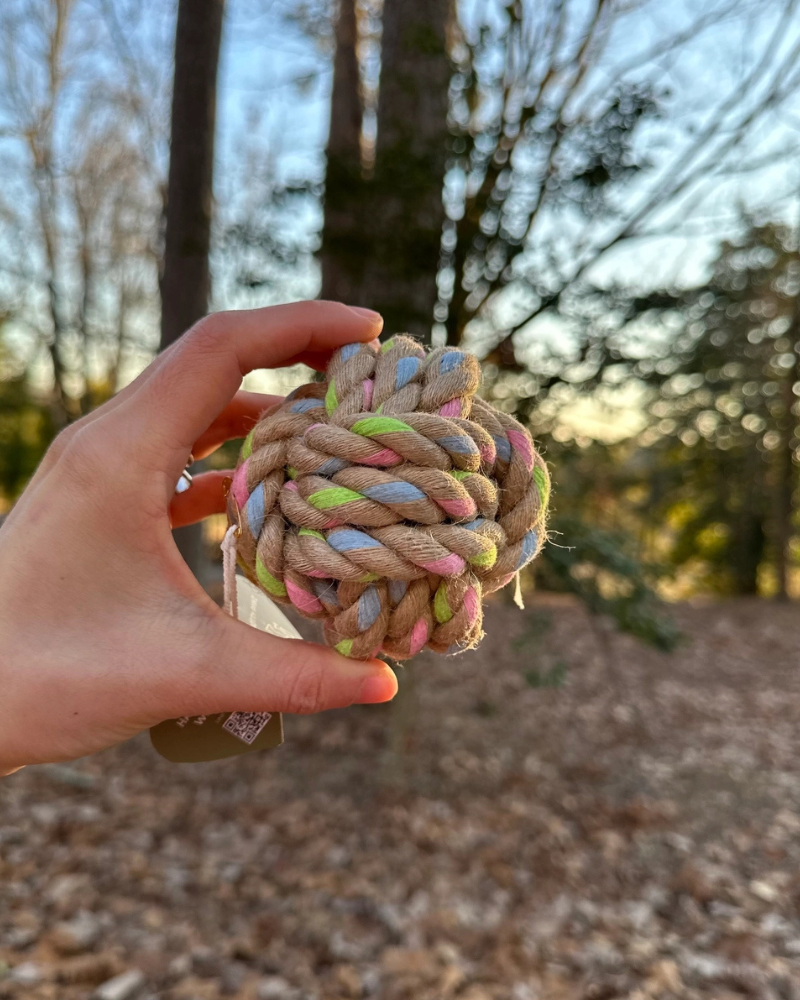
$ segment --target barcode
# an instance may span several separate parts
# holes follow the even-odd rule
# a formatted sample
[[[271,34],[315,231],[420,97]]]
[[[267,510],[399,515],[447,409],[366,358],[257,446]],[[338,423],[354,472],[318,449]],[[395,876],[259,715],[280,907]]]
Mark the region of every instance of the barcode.
[[[221,727],[234,736],[249,745],[253,743],[272,717],[271,713],[261,713],[233,712]]]

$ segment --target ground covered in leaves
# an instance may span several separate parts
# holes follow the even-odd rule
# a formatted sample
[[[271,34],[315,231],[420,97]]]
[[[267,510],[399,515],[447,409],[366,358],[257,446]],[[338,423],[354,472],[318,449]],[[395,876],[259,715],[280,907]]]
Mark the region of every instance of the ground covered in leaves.
[[[363,707],[315,718],[286,720],[287,743],[279,750],[206,765],[170,765],[153,754],[146,737],[73,766],[31,768],[0,782],[0,997],[63,1000],[93,996],[105,1000],[213,1000],[290,1000],[376,997],[388,1000],[590,1000],[676,998],[800,1000],[800,616],[794,608],[744,602],[677,608],[686,642],[674,655],[656,653],[612,632],[567,600],[540,597],[523,613],[499,601],[489,610],[486,641],[479,651],[451,660],[419,658],[399,709]]]

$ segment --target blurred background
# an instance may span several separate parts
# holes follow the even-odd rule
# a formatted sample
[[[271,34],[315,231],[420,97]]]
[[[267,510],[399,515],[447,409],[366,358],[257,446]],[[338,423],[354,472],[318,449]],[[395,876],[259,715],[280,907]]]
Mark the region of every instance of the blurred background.
[[[800,546],[796,508],[800,438],[800,0],[179,0],[3,0],[0,20],[0,518],[12,506],[56,432],[115,393],[207,310],[266,305],[319,295],[382,311],[387,330],[474,350],[483,361],[485,396],[529,425],[549,461],[555,485],[551,543],[523,583],[527,610],[493,599],[483,648],[450,662],[423,655],[404,674],[395,705],[290,721],[282,750],[218,764],[178,768],[157,760],[144,739],[74,765],[28,768],[0,786],[0,996],[268,1000],[375,996],[484,1000],[800,997],[798,689]],[[215,593],[222,522],[214,520],[178,540],[191,567]],[[286,391],[309,378],[302,369],[248,375],[247,387]],[[235,443],[209,460],[221,468],[235,461]]]

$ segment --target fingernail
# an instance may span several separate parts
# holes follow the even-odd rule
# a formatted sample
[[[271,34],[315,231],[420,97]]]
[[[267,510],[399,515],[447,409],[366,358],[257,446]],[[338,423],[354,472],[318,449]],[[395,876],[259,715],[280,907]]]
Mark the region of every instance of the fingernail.
[[[382,322],[382,316],[376,311],[361,307],[355,306],[348,306],[349,309],[363,318],[375,322]]]
[[[357,704],[373,704],[386,702],[393,699],[397,691],[397,680],[393,672],[388,668],[380,673],[371,674],[362,682],[356,700]]]

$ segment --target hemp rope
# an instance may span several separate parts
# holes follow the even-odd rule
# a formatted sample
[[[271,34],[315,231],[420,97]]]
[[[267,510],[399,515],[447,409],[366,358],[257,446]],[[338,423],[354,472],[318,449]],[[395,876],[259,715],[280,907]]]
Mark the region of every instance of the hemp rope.
[[[350,344],[334,353],[324,381],[299,386],[282,404],[262,416],[244,442],[229,493],[229,521],[242,525],[237,544],[238,561],[249,578],[279,603],[290,603],[305,617],[322,621],[326,642],[345,655],[364,659],[381,651],[400,661],[427,647],[440,653],[475,647],[482,637],[482,596],[506,585],[539,551],[545,539],[545,522],[550,486],[548,470],[522,425],[476,396],[481,368],[475,356],[449,347],[427,352],[410,337],[398,335],[380,346]]]

